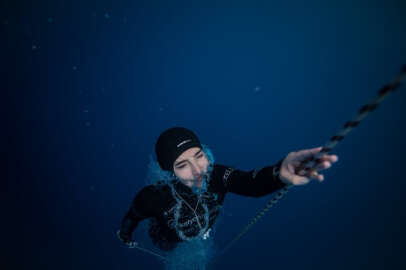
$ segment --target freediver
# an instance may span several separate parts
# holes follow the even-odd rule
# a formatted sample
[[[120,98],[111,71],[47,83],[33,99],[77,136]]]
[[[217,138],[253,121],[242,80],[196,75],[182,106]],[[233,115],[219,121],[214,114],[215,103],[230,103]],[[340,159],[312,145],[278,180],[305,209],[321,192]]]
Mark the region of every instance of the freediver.
[[[324,176],[317,171],[329,168],[339,158],[335,155],[322,155],[314,169],[308,171],[300,170],[297,175],[294,170],[299,167],[302,161],[314,156],[321,151],[322,147],[313,148],[290,153],[274,165],[255,170],[245,171],[219,164],[215,164],[208,149],[202,146],[198,138],[191,130],[181,127],[173,127],[164,131],[159,137],[155,146],[155,153],[160,168],[169,175],[167,181],[160,181],[154,184],[144,186],[134,197],[128,210],[122,220],[116,236],[131,249],[139,244],[133,240],[132,234],[139,222],[145,219],[150,219],[149,234],[154,245],[164,251],[171,251],[181,242],[199,238],[206,239],[210,236],[210,231],[219,213],[227,192],[249,197],[261,197],[277,191],[288,185],[304,185],[314,179],[322,183]]]

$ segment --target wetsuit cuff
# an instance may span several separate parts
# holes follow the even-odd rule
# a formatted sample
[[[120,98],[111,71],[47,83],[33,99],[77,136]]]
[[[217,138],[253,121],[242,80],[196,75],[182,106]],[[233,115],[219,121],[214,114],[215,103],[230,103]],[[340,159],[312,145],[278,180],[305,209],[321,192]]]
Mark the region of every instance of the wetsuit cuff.
[[[284,186],[287,185],[281,180],[280,175],[280,171],[282,163],[284,159],[282,159],[277,163],[273,166],[272,174],[273,172],[273,178],[278,181]]]
[[[132,240],[132,239],[131,235],[123,233],[121,230],[118,232],[119,239],[120,237],[122,241],[127,242]]]

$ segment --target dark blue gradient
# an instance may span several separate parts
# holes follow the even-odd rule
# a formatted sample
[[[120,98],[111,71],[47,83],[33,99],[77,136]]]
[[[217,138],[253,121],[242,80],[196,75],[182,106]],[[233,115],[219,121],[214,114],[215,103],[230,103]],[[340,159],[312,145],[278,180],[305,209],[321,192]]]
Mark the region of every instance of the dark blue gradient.
[[[406,62],[406,1],[396,1],[153,1],[2,1],[0,8],[2,90],[2,110],[6,125],[2,148],[7,157],[7,168],[3,183],[2,255],[0,269],[163,269],[163,264],[151,255],[123,247],[114,234],[134,195],[145,183],[148,161],[160,132],[171,126],[179,125],[192,129],[212,151],[217,162],[246,170],[272,165],[291,152],[323,145],[353,117],[361,106],[374,98],[379,88],[392,79]],[[334,149],[340,160],[324,173],[324,183],[313,182],[291,189],[286,196],[215,264],[214,269],[404,269],[406,183],[404,171],[406,146],[404,139],[406,86],[393,93]],[[220,247],[236,235],[271,197],[255,199],[230,194],[226,199],[224,216],[220,219],[214,242]],[[142,229],[134,233],[135,239],[146,239]]]

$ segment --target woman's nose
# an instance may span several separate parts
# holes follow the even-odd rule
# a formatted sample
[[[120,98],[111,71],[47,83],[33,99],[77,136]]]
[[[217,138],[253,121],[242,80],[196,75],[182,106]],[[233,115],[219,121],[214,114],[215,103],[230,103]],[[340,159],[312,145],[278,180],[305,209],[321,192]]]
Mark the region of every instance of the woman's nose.
[[[201,170],[199,166],[195,163],[192,163],[193,173],[193,174],[198,176],[199,175],[201,174]]]

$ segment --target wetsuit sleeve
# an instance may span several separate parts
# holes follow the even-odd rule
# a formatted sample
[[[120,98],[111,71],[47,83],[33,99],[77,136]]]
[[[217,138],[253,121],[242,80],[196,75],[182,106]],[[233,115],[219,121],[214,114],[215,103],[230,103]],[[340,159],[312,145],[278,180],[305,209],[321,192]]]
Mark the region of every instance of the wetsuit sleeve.
[[[135,196],[128,210],[124,216],[121,222],[120,229],[120,236],[125,240],[131,240],[133,231],[135,230],[139,222],[147,218],[155,216],[155,212],[153,205],[157,204],[152,202],[157,200],[157,194],[152,186],[146,186]]]
[[[249,171],[245,171],[222,165],[217,165],[217,169],[222,173],[219,174],[221,183],[226,191],[244,196],[255,197],[259,197],[267,195],[281,189],[287,185],[281,181],[279,176],[279,172],[283,159],[282,159],[274,165],[261,168]]]

